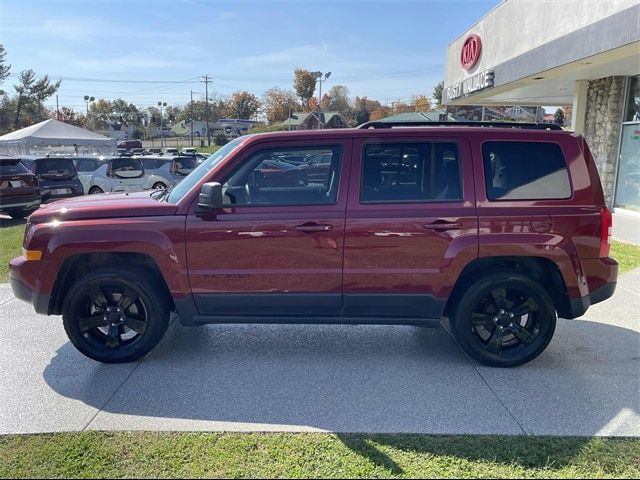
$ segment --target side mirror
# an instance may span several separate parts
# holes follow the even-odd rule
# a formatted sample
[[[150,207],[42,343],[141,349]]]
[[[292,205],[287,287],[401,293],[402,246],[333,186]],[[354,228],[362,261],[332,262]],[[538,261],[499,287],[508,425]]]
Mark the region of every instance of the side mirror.
[[[219,209],[223,207],[223,201],[222,184],[215,182],[211,182],[209,183],[205,183],[202,187],[198,199],[196,211],[201,212]]]

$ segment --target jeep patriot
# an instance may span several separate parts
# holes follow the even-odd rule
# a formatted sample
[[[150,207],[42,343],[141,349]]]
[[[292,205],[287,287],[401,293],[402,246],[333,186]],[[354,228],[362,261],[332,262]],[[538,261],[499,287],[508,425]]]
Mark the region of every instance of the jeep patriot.
[[[449,319],[451,332],[466,354],[486,364],[504,367],[518,366],[538,356],[552,340],[557,316],[569,319],[583,315],[589,306],[609,298],[615,290],[618,265],[609,255],[612,218],[606,206],[595,163],[583,136],[544,125],[490,127],[459,124],[409,128],[384,128],[373,122],[356,129],[268,133],[237,138],[214,153],[174,188],[162,191],[98,195],[63,200],[42,206],[27,219],[22,255],[10,262],[10,279],[15,296],[32,304],[38,314],[61,315],[68,337],[80,352],[103,363],[130,362],[142,357],[158,344],[167,328],[172,310],[185,326],[224,323],[391,324],[438,326],[443,318]]]

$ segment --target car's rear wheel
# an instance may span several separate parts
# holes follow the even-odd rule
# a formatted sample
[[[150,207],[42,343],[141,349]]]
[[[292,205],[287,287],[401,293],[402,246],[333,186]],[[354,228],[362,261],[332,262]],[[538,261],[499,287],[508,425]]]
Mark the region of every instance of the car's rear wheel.
[[[548,293],[538,282],[518,273],[503,272],[488,275],[477,280],[467,287],[454,309],[451,321],[452,333],[464,351],[470,356],[487,365],[501,367],[514,367],[533,360],[547,347],[554,334],[556,322],[556,314],[554,305]]]
[[[91,195],[104,193],[104,192],[101,188],[97,186],[94,186],[90,188],[88,193]]]
[[[104,268],[88,274],[77,280],[68,291],[63,308],[63,323],[68,336],[75,347],[83,354],[95,360],[106,363],[120,363],[138,360],[154,348],[162,338],[168,326],[170,313],[167,296],[162,294],[165,290],[163,286],[145,276],[122,269]]]
[[[158,182],[154,184],[153,187],[154,190],[163,190],[167,188],[167,187],[164,183],[160,182]]]

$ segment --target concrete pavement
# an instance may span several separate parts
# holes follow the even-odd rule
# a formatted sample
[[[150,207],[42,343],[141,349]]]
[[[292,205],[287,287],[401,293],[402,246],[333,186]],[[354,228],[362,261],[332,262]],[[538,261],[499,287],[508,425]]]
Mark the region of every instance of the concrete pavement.
[[[468,360],[444,330],[399,326],[221,325],[190,329],[173,324],[160,345],[140,363],[105,366],[81,356],[67,340],[59,318],[34,315],[31,306],[14,299],[7,285],[0,285],[0,434],[85,430],[165,430],[407,432],[441,434],[516,434],[640,436],[640,269],[621,277],[615,297],[593,307],[580,320],[559,320],[555,337],[546,351],[535,361],[515,369],[493,369]]]

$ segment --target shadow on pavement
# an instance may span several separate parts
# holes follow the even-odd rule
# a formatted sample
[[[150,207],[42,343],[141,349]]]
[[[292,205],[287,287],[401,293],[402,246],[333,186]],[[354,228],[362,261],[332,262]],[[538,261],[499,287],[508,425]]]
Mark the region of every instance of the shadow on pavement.
[[[198,421],[257,424],[246,429],[261,430],[293,425],[337,432],[515,434],[568,435],[638,435],[637,415],[640,410],[638,375],[640,334],[633,330],[591,321],[560,320],[556,335],[546,352],[530,364],[513,369],[494,369],[470,364],[442,328],[436,330],[394,326],[220,325],[197,328],[171,327],[161,345],[142,362],[106,405],[96,404],[93,390],[110,375],[109,367],[91,362],[96,373],[82,383],[69,382],[68,357],[78,355],[70,343],[63,345],[42,374],[45,380],[57,393],[103,409],[91,428],[211,430],[211,426],[189,422]],[[365,442],[343,437],[364,454],[377,455]]]

